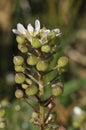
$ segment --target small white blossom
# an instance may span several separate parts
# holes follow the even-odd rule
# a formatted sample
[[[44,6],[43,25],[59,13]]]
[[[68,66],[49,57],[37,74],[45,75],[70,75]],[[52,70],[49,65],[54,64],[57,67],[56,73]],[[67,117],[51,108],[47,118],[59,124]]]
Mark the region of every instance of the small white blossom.
[[[56,29],[51,30],[54,32],[55,32],[56,36],[58,36],[62,33],[60,33],[60,29],[56,28]]]
[[[43,43],[44,44],[48,43],[48,39],[47,38],[49,33],[51,32],[55,32],[55,35],[56,37],[60,35],[61,33],[60,34],[60,29],[57,28],[52,30],[47,29],[45,30],[41,38],[41,40]]]
[[[50,30],[48,29],[46,29],[43,34],[41,38],[41,42],[44,44],[48,43],[48,41],[47,37],[50,32]]]
[[[35,22],[35,28],[30,24],[28,24],[27,29],[31,36],[35,37],[35,36],[39,34],[40,30],[40,22],[41,21],[37,20]]]
[[[13,33],[20,35],[26,35],[26,30],[22,24],[20,23],[17,24],[17,29],[12,29]]]

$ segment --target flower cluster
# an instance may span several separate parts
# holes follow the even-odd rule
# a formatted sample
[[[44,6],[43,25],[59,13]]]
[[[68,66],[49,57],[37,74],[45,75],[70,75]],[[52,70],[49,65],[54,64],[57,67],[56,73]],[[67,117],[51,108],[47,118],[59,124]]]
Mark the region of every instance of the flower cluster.
[[[18,43],[18,48],[20,52],[24,54],[24,56],[20,56],[18,55],[13,58],[14,67],[16,72],[15,77],[15,82],[19,84],[21,84],[22,89],[20,89],[20,88],[16,90],[15,95],[18,99],[22,99],[25,101],[28,97],[33,96],[37,99],[39,104],[43,106],[41,107],[47,107],[51,110],[52,109],[48,107],[50,103],[51,105],[53,100],[53,99],[63,93],[63,83],[60,81],[58,81],[58,77],[66,70],[66,67],[68,63],[68,58],[64,56],[60,57],[57,62],[56,67],[55,65],[52,69],[50,66],[50,64],[54,58],[54,54],[56,54],[59,50],[59,45],[57,41],[58,38],[61,34],[60,30],[58,28],[51,30],[44,27],[42,28],[40,28],[40,22],[41,21],[37,20],[35,22],[35,27],[34,27],[30,24],[29,23],[26,30],[22,24],[18,23],[17,25],[17,29],[12,29],[13,33],[17,34],[16,39]],[[48,99],[45,99],[43,98],[45,93],[45,87],[47,87],[50,86],[52,94],[51,95]],[[53,78],[47,82],[45,82],[45,78],[47,74],[51,73],[53,72],[57,72],[57,74],[53,76]],[[46,128],[48,127],[48,120],[51,121],[51,125],[52,123],[52,119],[49,118],[50,115],[47,116],[43,118],[45,118]],[[38,126],[40,122],[38,120],[37,124]],[[52,128],[53,130],[55,129],[53,128]]]
[[[17,34],[21,37],[22,35],[23,39],[21,40],[24,40],[24,38],[28,40],[34,48],[40,48],[40,46],[41,46],[48,43],[49,37],[51,38],[49,39],[53,39],[55,37],[60,35],[61,34],[59,29],[57,28],[52,30],[46,29],[44,26],[41,30],[40,26],[40,22],[41,21],[37,20],[35,22],[35,28],[30,24],[29,23],[26,30],[23,25],[19,23],[17,25],[17,29],[13,29],[13,31],[12,29],[13,33]],[[33,42],[35,38],[37,42],[38,41],[40,45],[35,47],[33,43]]]

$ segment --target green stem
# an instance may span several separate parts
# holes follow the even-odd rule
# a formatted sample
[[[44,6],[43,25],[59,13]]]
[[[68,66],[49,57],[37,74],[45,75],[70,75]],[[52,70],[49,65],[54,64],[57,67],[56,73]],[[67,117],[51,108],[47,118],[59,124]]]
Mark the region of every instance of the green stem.
[[[44,112],[44,107],[40,102],[40,109],[39,107],[40,111],[39,109],[40,117],[40,130],[44,130],[44,118],[45,110]],[[41,85],[39,86],[40,90],[40,97],[42,101],[43,99],[44,91],[44,87]]]

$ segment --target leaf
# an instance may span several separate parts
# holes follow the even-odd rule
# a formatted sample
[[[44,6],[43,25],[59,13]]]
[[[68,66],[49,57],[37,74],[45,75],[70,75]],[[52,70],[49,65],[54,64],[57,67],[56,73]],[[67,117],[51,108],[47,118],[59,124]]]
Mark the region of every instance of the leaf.
[[[67,96],[77,90],[82,87],[86,88],[86,79],[77,79],[79,80],[74,80],[69,82],[64,85],[65,87],[64,88],[64,92],[62,96]]]

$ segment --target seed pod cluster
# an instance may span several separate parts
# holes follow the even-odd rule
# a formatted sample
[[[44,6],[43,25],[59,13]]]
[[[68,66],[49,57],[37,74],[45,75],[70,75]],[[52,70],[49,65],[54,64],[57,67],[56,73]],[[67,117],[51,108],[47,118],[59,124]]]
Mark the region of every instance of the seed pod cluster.
[[[15,72],[15,82],[19,85],[20,85],[15,92],[15,97],[20,100],[26,102],[33,110],[31,121],[32,122],[39,127],[40,125],[42,129],[48,130],[52,129],[53,130],[58,129],[57,122],[55,125],[54,123],[56,119],[56,113],[54,113],[55,101],[54,99],[63,93],[64,86],[62,82],[61,81],[61,74],[66,70],[68,63],[68,58],[65,56],[59,57],[59,55],[56,57],[58,57],[57,62],[55,58],[56,55],[54,54],[58,53],[58,55],[61,48],[60,41],[60,31],[58,28],[54,29],[51,30],[44,27],[40,29],[40,21],[36,19],[35,24],[35,28],[30,24],[29,23],[26,30],[23,25],[19,23],[17,25],[17,29],[13,29],[13,33],[17,34],[16,39],[19,52],[21,52],[21,57],[20,55],[14,56],[13,60]],[[33,106],[32,101],[37,101],[35,102],[38,103],[37,107]],[[49,96],[50,97],[45,96],[48,90],[50,91]],[[1,110],[1,111],[1,116],[3,116],[5,111]],[[45,125],[45,128],[42,128],[42,124],[43,126]],[[49,89],[46,88],[50,87],[49,88]],[[45,124],[43,124],[44,121]]]
[[[53,67],[56,69],[50,68],[51,59],[54,60],[54,54],[55,54],[60,51],[59,45],[60,47],[59,40],[60,30],[56,28],[56,29],[51,30],[44,27],[42,28],[40,28],[40,24],[39,20],[36,20],[35,23],[35,28],[33,28],[31,24],[28,24],[27,28],[26,30],[22,24],[18,24],[17,26],[17,30],[13,28],[13,32],[19,35],[16,36],[16,40],[18,44],[18,48],[19,50],[22,54],[22,56],[16,55],[18,56],[14,56],[13,60],[15,72],[16,72],[15,77],[15,81],[16,83],[21,85],[21,91],[20,88],[15,92],[15,96],[18,98],[21,98],[25,96],[28,97],[28,96],[41,95],[39,94],[40,90],[40,86],[39,82],[42,82],[42,85],[44,85],[43,81],[47,73],[51,72],[56,70],[57,74],[59,72],[63,72],[68,63],[68,58],[65,56],[59,58],[57,62],[56,66]],[[56,96],[55,97],[61,94],[63,90],[62,86],[64,86],[60,83],[58,83],[54,82],[51,88],[52,90],[52,95]],[[50,87],[52,83],[50,81]]]

